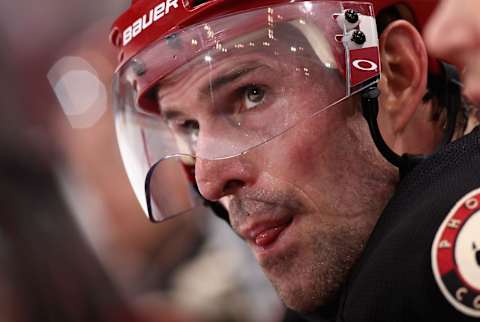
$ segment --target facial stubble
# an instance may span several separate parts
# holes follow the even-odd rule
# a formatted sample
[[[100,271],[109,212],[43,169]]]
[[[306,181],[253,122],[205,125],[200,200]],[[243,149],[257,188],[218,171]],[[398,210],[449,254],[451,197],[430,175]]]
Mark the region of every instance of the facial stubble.
[[[333,302],[337,299],[339,291],[352,267],[362,251],[366,242],[366,238],[369,234],[368,227],[355,224],[349,224],[332,226],[324,224],[311,224],[307,222],[300,229],[303,237],[277,256],[267,258],[260,263],[263,269],[277,291],[280,297],[287,307],[300,312],[308,313]]]

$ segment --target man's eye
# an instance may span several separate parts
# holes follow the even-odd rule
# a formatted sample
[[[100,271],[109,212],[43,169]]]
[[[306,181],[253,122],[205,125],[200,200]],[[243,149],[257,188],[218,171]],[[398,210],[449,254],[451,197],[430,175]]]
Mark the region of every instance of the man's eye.
[[[199,131],[199,125],[197,121],[193,120],[170,120],[168,123],[171,128],[178,131],[190,133]]]
[[[170,123],[170,126],[176,136],[183,138],[184,142],[188,144],[190,149],[193,149],[198,139],[200,130],[200,126],[197,120],[173,120],[174,124]]]
[[[191,131],[195,131],[199,130],[199,125],[197,121],[193,120],[185,120],[182,124],[182,126],[183,128]]]
[[[255,85],[248,85],[244,90],[244,95],[243,99],[244,107],[247,110],[254,108],[264,102],[265,96],[265,90],[259,86]]]

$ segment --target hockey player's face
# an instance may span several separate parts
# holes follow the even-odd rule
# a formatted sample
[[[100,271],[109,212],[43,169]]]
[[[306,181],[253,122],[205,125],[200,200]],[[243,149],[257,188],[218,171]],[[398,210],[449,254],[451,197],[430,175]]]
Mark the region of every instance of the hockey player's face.
[[[393,188],[395,175],[377,151],[374,146],[356,100],[351,99],[309,118],[281,135],[239,156],[220,160],[197,159],[195,166],[196,181],[201,194],[208,200],[221,202],[228,209],[232,227],[248,244],[254,253],[257,260],[287,306],[300,311],[309,311],[333,298],[360,252]],[[283,73],[283,78],[275,77],[275,69],[271,68],[267,73],[246,73],[250,86],[242,78],[223,85],[222,90],[240,82],[242,92],[238,95],[238,89],[231,90],[247,104],[254,106],[273,99],[280,99],[289,106],[299,109],[313,110],[324,98],[324,91],[318,89],[319,81],[294,81],[295,73]],[[207,107],[201,109],[202,101],[201,89],[205,87],[202,70],[192,71],[187,87],[184,83],[163,85],[159,91],[159,102],[161,106],[192,106],[202,111],[208,111]],[[205,135],[221,137],[222,133],[217,133],[213,115],[198,115],[192,109],[182,112],[198,122],[198,134],[197,149],[206,148],[202,141]],[[272,98],[275,83],[287,82],[280,98]],[[274,121],[277,116],[273,114],[260,122],[256,122],[257,126]],[[262,60],[255,60],[255,66],[262,66]],[[268,103],[261,113],[268,114]],[[179,92],[186,93],[182,96],[174,95]],[[198,104],[191,104],[198,97]]]
[[[234,230],[246,240],[266,274],[287,306],[299,311],[308,311],[333,299],[361,251],[392,189],[395,176],[377,153],[372,143],[365,123],[353,102],[347,102],[295,128],[285,135],[249,153],[243,157],[218,161],[196,161],[197,182],[203,195],[210,200],[221,200],[229,211],[231,224]]]

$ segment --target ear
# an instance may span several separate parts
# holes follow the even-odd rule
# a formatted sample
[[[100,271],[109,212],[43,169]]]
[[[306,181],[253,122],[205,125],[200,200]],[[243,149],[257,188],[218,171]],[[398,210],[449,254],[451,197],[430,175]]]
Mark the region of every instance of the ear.
[[[398,20],[391,23],[383,32],[380,38],[380,51],[382,71],[379,86],[381,93],[380,100],[379,126],[385,139],[392,148],[403,145],[397,140],[401,139],[403,133],[413,119],[418,107],[422,105],[422,100],[426,92],[428,67],[428,55],[423,40],[420,34],[412,24],[404,20]]]

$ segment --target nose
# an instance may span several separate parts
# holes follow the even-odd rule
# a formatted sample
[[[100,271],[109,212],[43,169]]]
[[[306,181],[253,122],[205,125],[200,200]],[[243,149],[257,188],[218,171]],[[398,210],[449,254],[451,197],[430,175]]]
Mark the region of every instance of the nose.
[[[240,157],[218,160],[207,160],[197,159],[195,166],[195,173],[197,185],[202,196],[206,199],[212,201],[217,201],[222,197],[235,194],[244,187],[254,183],[256,176],[256,172],[252,163],[244,157]]]

